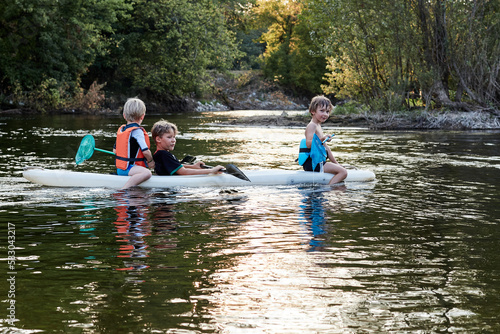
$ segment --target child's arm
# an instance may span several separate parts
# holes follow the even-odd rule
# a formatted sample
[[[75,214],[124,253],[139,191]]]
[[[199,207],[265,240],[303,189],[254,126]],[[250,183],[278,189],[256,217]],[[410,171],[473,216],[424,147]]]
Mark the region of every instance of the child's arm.
[[[328,135],[324,135],[323,131],[322,131],[321,127],[312,122],[310,122],[306,128],[305,134],[307,147],[310,148],[312,143],[314,134],[316,134],[320,140],[322,142],[326,141],[330,141],[332,136]]]
[[[311,148],[312,143],[314,134],[316,133],[317,125],[312,122],[310,122],[307,126],[305,132],[306,142],[306,146],[309,148]]]
[[[327,141],[329,141],[331,140],[331,136],[329,135],[324,135],[323,131],[321,129],[317,129],[316,133],[321,142],[323,143]]]
[[[202,169],[202,166],[205,165],[202,161],[197,161],[196,163],[192,164],[186,164],[182,165],[186,168],[197,169]]]
[[[334,134],[330,135],[325,135],[322,141],[323,144],[327,143],[325,142],[330,142],[332,139],[334,135]]]
[[[176,174],[181,175],[197,175],[210,174],[221,173],[221,170],[225,168],[224,167],[219,165],[212,168],[206,169],[189,168],[183,167],[177,170]]]
[[[154,162],[152,153],[149,149],[144,151],[143,150],[143,154],[147,161],[147,166],[150,168],[154,168],[155,166],[155,162]]]

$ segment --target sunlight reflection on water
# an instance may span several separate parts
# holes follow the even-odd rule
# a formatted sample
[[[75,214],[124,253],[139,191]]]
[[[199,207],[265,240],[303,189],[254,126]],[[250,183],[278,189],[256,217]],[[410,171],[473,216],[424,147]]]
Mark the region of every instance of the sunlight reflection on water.
[[[156,189],[122,192],[101,188],[82,189],[41,187],[22,179],[20,172],[24,165],[36,164],[51,168],[74,168],[74,154],[83,134],[94,133],[97,145],[109,150],[120,119],[93,120],[62,117],[61,124],[51,129],[51,120],[38,120],[32,124],[12,126],[13,131],[0,130],[0,137],[12,146],[0,148],[4,159],[0,164],[0,219],[17,224],[18,279],[27,293],[20,294],[18,306],[23,329],[66,332],[78,330],[127,332],[298,333],[411,332],[498,332],[497,312],[499,284],[498,226],[500,222],[498,133],[422,132],[375,132],[365,129],[330,128],[327,132],[337,134],[330,144],[338,161],[376,172],[376,182],[350,183],[338,188],[308,186]],[[298,143],[305,133],[302,128],[215,126],[203,115],[196,121],[183,115],[165,116],[181,125],[175,155],[194,154],[208,163],[234,163],[244,169],[278,168],[300,170],[295,161]],[[112,157],[97,153],[78,170],[112,172]],[[156,118],[148,118],[149,128]]]
[[[258,197],[251,197],[238,208],[239,213],[246,218],[226,241],[230,246],[218,253],[235,258],[234,265],[223,268],[210,276],[210,280],[216,288],[207,290],[208,299],[212,304],[212,313],[223,332],[230,333],[247,328],[256,328],[264,332],[334,332],[344,327],[341,310],[361,301],[362,297],[354,293],[333,289],[336,286],[359,288],[361,283],[351,278],[347,269],[340,267],[335,270],[325,270],[323,257],[329,253],[324,253],[323,234],[332,228],[329,211],[349,206],[349,200],[362,204],[357,208],[362,211],[370,192],[347,194],[343,191],[320,191],[316,188],[304,188],[297,192],[281,188],[280,202],[265,201],[275,194],[275,190],[265,191]]]

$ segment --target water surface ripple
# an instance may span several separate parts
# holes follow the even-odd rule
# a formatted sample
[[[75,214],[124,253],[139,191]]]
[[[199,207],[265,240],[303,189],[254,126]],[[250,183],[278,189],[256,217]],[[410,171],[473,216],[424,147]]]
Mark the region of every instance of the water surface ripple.
[[[42,187],[22,179],[21,170],[26,165],[74,169],[74,157],[80,138],[88,132],[95,136],[98,147],[109,149],[121,119],[112,117],[48,116],[20,121],[6,117],[0,123],[1,153],[0,172],[0,248],[3,271],[8,274],[8,230],[15,225],[15,326],[8,323],[9,281],[0,281],[2,297],[0,332],[131,333],[356,333],[494,333],[500,331],[497,313],[500,308],[500,258],[497,246],[500,239],[500,157],[498,132],[409,131],[401,132],[375,132],[364,129],[336,128],[326,129],[336,135],[332,147],[339,161],[376,172],[376,182],[348,183],[340,187],[313,186],[161,189],[118,191],[102,188],[83,189]],[[217,123],[225,113],[162,116],[178,124],[180,131],[175,154],[195,154],[210,164],[233,162],[243,169],[275,168],[298,169],[294,161],[303,128],[283,128],[221,126]],[[108,173],[113,171],[111,156],[97,153],[78,170]],[[149,128],[158,117],[147,118]]]

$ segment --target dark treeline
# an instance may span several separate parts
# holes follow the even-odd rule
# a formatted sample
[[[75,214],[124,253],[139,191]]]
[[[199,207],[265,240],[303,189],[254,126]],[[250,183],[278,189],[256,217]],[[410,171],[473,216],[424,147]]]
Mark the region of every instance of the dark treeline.
[[[108,106],[114,102],[119,106],[127,96],[139,96],[165,105],[185,97],[203,97],[210,89],[210,74],[236,69],[261,69],[264,76],[296,95],[309,97],[321,93],[344,99],[350,99],[377,111],[409,110],[413,108],[443,108],[453,110],[485,110],[497,113],[500,106],[500,2],[496,0],[302,0],[256,0],[252,1],[232,0],[5,0],[0,3],[0,100],[3,108],[27,108],[39,110],[77,109],[94,110]]]

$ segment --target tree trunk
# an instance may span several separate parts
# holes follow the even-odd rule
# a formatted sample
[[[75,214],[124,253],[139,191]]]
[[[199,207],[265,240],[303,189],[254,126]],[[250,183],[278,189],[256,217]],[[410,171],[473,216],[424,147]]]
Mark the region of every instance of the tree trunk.
[[[437,95],[442,96],[444,102],[446,100],[442,94],[446,94],[447,99],[449,100],[449,88],[448,84],[450,76],[448,50],[448,38],[446,28],[446,12],[445,1],[441,0],[436,0],[434,8],[435,21],[434,34],[434,45],[433,49],[435,56],[435,64],[439,77],[435,78],[441,82]]]
[[[431,90],[432,92],[432,99],[437,105],[437,107],[446,107],[453,110],[471,111],[474,109],[470,105],[464,102],[455,102],[450,100],[448,92],[448,89],[443,86],[443,82],[440,80],[436,80]]]
[[[432,69],[433,76],[432,85],[428,86],[427,88],[423,87],[423,96],[427,106],[431,100],[436,103],[436,107],[446,107],[452,109],[456,109],[470,111],[471,107],[467,104],[459,101],[454,102],[450,100],[449,91],[450,69],[448,43],[448,34],[446,28],[446,0],[434,0],[431,8],[434,15],[432,20],[431,13],[425,0],[417,0],[417,7],[420,26],[422,33],[423,45],[424,64]]]

